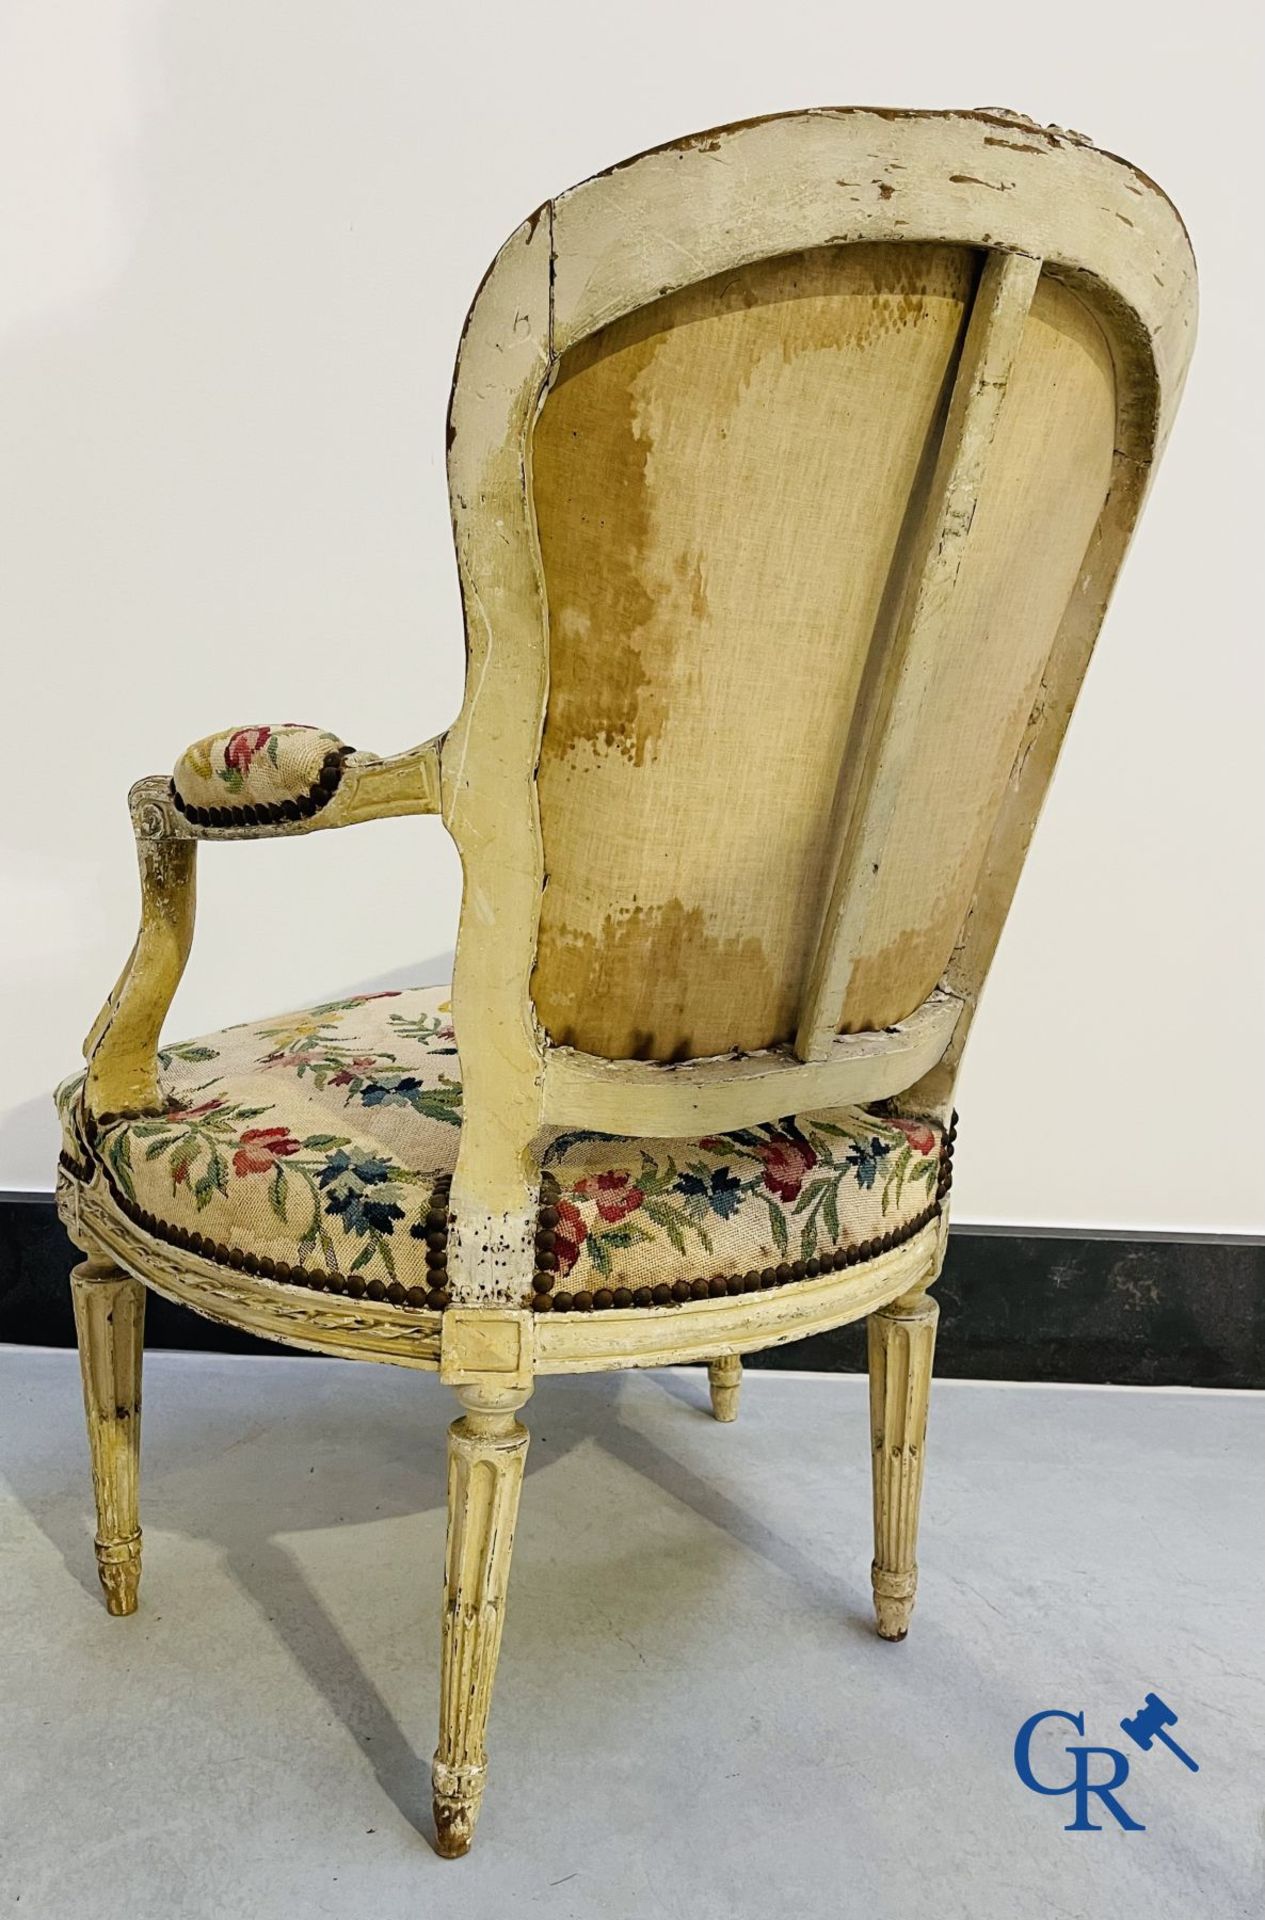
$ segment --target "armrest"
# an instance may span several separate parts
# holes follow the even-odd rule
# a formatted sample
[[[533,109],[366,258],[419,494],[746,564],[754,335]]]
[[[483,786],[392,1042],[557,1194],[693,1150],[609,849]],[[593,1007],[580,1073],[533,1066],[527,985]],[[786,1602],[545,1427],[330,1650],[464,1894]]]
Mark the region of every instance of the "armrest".
[[[287,836],[374,819],[440,811],[440,737],[385,759],[349,749],[334,736],[309,727],[240,728],[206,738],[182,755],[171,778],[155,776],[137,782],[129,796],[141,884],[141,925],[130,957],[85,1042],[83,1117],[87,1133],[104,1117],[160,1110],[157,1053],[161,1029],[187,961],[194,929],[196,841]]]
[[[311,727],[287,724],[229,729],[196,742],[177,761],[170,784],[171,801],[188,833],[194,838],[251,837],[316,830],[377,818],[439,811],[439,738],[389,758],[355,751],[331,733]]]

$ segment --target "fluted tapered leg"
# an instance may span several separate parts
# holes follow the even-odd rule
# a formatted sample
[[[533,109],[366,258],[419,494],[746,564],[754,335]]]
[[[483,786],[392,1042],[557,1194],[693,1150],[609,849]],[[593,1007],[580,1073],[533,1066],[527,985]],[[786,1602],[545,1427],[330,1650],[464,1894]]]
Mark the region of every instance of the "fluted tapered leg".
[[[922,1293],[900,1299],[871,1315],[868,1324],[869,1374],[872,1450],[875,1552],[871,1575],[879,1636],[894,1641],[906,1637],[917,1586],[916,1544],[923,1475],[927,1412],[939,1307],[933,1299]]]
[[[136,1611],[141,1564],[141,1536],[138,1514],[138,1491],[142,1363],[145,1290],[142,1284],[104,1261],[86,1259],[72,1271],[71,1283],[97,1514],[96,1552],[99,1576],[110,1615],[123,1616]]]
[[[433,1765],[434,1813],[438,1852],[446,1858],[460,1857],[470,1848],[487,1774],[485,1735],[502,1632],[514,1531],[529,1435],[513,1416],[529,1397],[527,1391],[470,1387],[456,1389],[466,1412],[448,1430],[448,1527],[446,1552],[439,1743]]]
[[[742,1362],[738,1356],[724,1356],[709,1362],[708,1373],[713,1415],[719,1422],[731,1422],[737,1419],[742,1372]]]

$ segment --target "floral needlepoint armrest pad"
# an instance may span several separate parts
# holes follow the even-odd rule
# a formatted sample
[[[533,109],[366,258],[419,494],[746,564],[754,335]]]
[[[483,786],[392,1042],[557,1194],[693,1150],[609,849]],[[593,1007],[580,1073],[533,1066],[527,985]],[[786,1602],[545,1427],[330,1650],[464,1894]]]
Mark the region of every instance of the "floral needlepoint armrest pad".
[[[238,727],[209,736],[191,745],[177,762],[172,778],[173,803],[196,826],[240,828],[296,821],[311,817],[327,804],[340,785],[346,759],[354,751],[329,732],[304,725]]]

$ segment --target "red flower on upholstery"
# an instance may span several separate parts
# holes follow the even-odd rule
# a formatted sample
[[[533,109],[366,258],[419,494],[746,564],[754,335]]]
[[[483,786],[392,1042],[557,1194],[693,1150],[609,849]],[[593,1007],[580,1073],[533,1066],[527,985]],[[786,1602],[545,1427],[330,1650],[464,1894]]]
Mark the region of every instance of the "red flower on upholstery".
[[[224,754],[226,765],[244,777],[248,774],[252,759],[266,744],[271,734],[271,728],[263,726],[252,728],[240,729],[231,734],[225,747]]]
[[[554,1248],[559,1272],[564,1275],[568,1274],[574,1266],[587,1235],[587,1228],[579,1211],[571,1202],[560,1199],[555,1203],[558,1217],[555,1232]]]
[[[330,1077],[328,1084],[332,1086],[349,1086],[357,1079],[362,1077],[372,1071],[378,1063],[378,1058],[374,1054],[356,1057]],[[294,1055],[289,1060],[293,1061]]]
[[[267,1173],[272,1171],[277,1161],[301,1151],[301,1143],[282,1126],[259,1129],[246,1129],[239,1138],[239,1145],[233,1161],[234,1171],[240,1178],[252,1173]]]
[[[764,1166],[764,1184],[785,1202],[792,1202],[797,1198],[805,1178],[817,1163],[817,1155],[805,1138],[776,1134],[768,1140],[759,1144],[756,1151]]]
[[[190,1108],[177,1102],[169,1104],[165,1117],[180,1120],[202,1117],[213,1112],[223,1106],[224,1102],[221,1097],[217,1097]]]
[[[610,1171],[577,1181],[573,1190],[578,1194],[595,1199],[600,1217],[609,1224],[618,1222],[643,1204],[644,1192],[632,1182],[628,1174]]]
[[[289,1049],[279,1047],[261,1057],[260,1064],[265,1069],[277,1067],[301,1071],[306,1067],[313,1067],[326,1057],[319,1045],[309,1044],[305,1046],[297,1045]]]
[[[899,1129],[905,1136],[910,1146],[917,1154],[928,1155],[936,1150],[937,1137],[933,1128],[923,1122],[893,1117],[890,1123]]]

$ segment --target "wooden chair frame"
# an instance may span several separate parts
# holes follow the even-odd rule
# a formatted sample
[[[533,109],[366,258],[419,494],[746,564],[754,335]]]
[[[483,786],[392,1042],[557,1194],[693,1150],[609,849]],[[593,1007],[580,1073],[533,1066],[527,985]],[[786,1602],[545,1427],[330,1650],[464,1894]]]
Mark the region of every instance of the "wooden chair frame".
[[[1179,398],[1195,331],[1195,265],[1178,215],[1151,181],[1078,137],[1001,112],[923,113],[844,109],[785,114],[672,143],[596,177],[540,207],[504,244],[476,296],[463,333],[449,416],[449,481],[469,658],[464,705],[449,733],[390,760],[354,753],[333,802],[314,818],[262,828],[194,826],[173,806],[166,780],[143,780],[131,794],[142,885],[142,923],[134,951],[89,1038],[80,1145],[58,1187],[70,1232],[89,1257],[74,1280],[99,1501],[101,1570],[113,1610],[132,1610],[140,1564],[135,1492],[142,1284],[212,1316],[298,1347],[439,1371],[466,1408],[452,1436],[443,1723],[435,1777],[441,1851],[465,1851],[486,1771],[483,1739],[526,1436],[514,1417],[538,1374],[709,1360],[717,1417],[733,1417],[741,1353],[870,1315],[876,1514],[875,1592],[881,1632],[901,1638],[912,1606],[917,1498],[936,1309],[926,1294],[943,1261],[947,1210],[908,1240],[862,1265],[768,1293],[590,1315],[535,1315],[529,1309],[543,1141],[560,1124],[642,1136],[692,1137],[808,1110],[904,1095],[905,1109],[947,1124],[964,1043],[1106,604]],[[601,1058],[549,1043],[534,1012],[531,988],[545,871],[535,780],[549,691],[548,611],[530,481],[532,430],[566,350],[607,324],[691,283],[777,255],[862,242],[952,242],[985,256],[889,668],[888,720],[865,763],[862,799],[840,844],[794,1046],[675,1065]],[[453,987],[466,1105],[451,1201],[447,1312],[318,1296],[167,1247],[119,1213],[93,1164],[92,1137],[102,1118],[158,1105],[157,1042],[192,940],[196,841],[304,832],[402,813],[441,813],[462,855],[464,895]],[[1063,280],[1098,316],[1115,360],[1118,424],[1110,488],[1051,652],[970,907],[940,987],[906,1019],[883,1033],[837,1034],[835,1016],[858,955],[867,893],[896,791],[910,778],[909,746],[930,659],[941,640],[1011,362],[1041,273]]]

